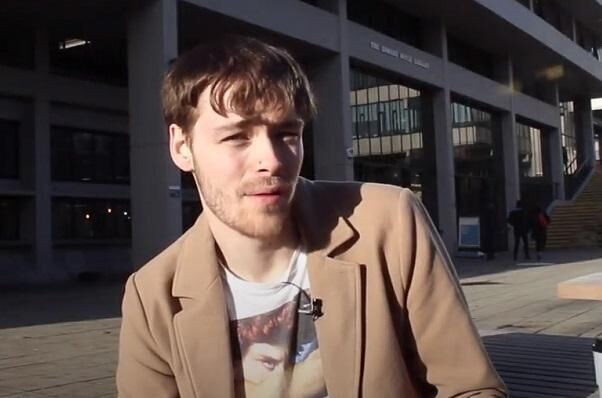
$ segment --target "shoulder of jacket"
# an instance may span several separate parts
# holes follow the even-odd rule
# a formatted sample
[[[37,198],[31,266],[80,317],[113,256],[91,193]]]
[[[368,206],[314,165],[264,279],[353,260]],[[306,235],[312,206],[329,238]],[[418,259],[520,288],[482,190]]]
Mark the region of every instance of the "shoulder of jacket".
[[[330,191],[334,188],[337,192],[334,192],[330,195],[328,200],[335,204],[345,202],[347,194],[350,194],[349,188],[353,189],[355,194],[359,191],[360,200],[355,206],[352,213],[348,216],[349,221],[357,227],[362,229],[367,228],[373,231],[384,228],[389,229],[402,219],[413,218],[412,214],[414,213],[418,200],[414,193],[409,189],[391,185],[374,183],[338,183],[342,185],[329,187]]]
[[[324,194],[335,197],[346,194],[352,191],[359,191],[362,196],[362,204],[369,204],[375,200],[380,201],[385,200],[396,201],[401,199],[403,201],[410,201],[414,200],[414,195],[410,189],[387,184],[363,182],[359,182],[355,181],[351,182],[321,181],[311,181],[312,189],[319,194]]]
[[[184,234],[178,239],[134,272],[135,285],[138,291],[153,291],[158,292],[165,289],[166,293],[170,291],[176,269],[178,258],[182,245],[188,234]]]

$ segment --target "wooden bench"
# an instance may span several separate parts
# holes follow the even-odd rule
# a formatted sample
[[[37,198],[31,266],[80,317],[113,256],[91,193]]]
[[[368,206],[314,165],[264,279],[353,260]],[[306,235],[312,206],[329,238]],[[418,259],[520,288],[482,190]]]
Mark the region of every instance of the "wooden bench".
[[[564,281],[557,285],[557,295],[559,298],[572,299],[595,300],[602,300],[602,272],[599,272]]]

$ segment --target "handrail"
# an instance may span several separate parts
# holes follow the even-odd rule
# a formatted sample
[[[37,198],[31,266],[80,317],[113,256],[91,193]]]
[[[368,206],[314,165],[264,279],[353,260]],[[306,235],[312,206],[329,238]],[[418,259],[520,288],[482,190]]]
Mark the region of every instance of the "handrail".
[[[587,158],[577,169],[573,175],[578,175],[587,167],[585,166],[589,166],[591,167],[589,158],[588,160]],[[576,160],[577,160],[577,158],[573,159]]]
[[[581,167],[582,167],[586,164],[585,162],[574,172],[576,173],[569,173],[568,171],[572,165],[578,161],[578,159],[576,156],[571,162],[564,167],[564,175],[573,175],[577,174],[577,173]]]
[[[576,173],[565,175],[565,184],[566,200],[572,200],[585,180],[589,173],[592,169],[592,165],[589,158],[584,160],[584,161],[575,172]]]

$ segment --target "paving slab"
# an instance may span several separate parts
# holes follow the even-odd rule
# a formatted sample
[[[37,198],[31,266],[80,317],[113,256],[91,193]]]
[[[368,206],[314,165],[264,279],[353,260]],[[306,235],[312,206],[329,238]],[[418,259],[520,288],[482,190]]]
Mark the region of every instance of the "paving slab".
[[[116,393],[114,379],[117,357],[120,305],[124,281],[106,283],[0,291],[0,398],[39,398],[43,397],[98,398],[114,397]],[[579,338],[582,350],[594,336],[602,336],[602,303],[592,301],[559,299],[556,295],[556,287],[559,282],[602,270],[602,250],[547,252],[543,262],[515,262],[506,254],[499,255],[493,262],[480,259],[456,259],[456,268],[474,320],[481,333],[492,348],[495,344],[502,365],[506,359],[498,344],[506,340],[494,336],[512,335],[516,336],[541,335],[543,342],[551,335]],[[504,374],[516,383],[528,376],[509,372],[504,367]],[[590,379],[589,384],[573,398],[588,398],[592,393]],[[519,384],[508,384],[517,391]],[[522,391],[518,396],[530,393]],[[511,340],[514,345],[520,340]],[[545,384],[543,376],[539,380]]]

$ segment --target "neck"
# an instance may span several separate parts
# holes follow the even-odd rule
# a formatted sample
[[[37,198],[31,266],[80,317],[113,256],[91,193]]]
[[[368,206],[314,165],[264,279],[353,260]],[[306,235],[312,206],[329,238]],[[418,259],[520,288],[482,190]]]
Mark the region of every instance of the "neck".
[[[216,218],[208,214],[210,227],[217,245],[218,251],[225,266],[234,274],[247,281],[263,283],[276,281],[287,269],[293,254],[301,240],[291,219],[286,223],[282,232],[274,237],[263,239],[246,236],[226,225]]]

